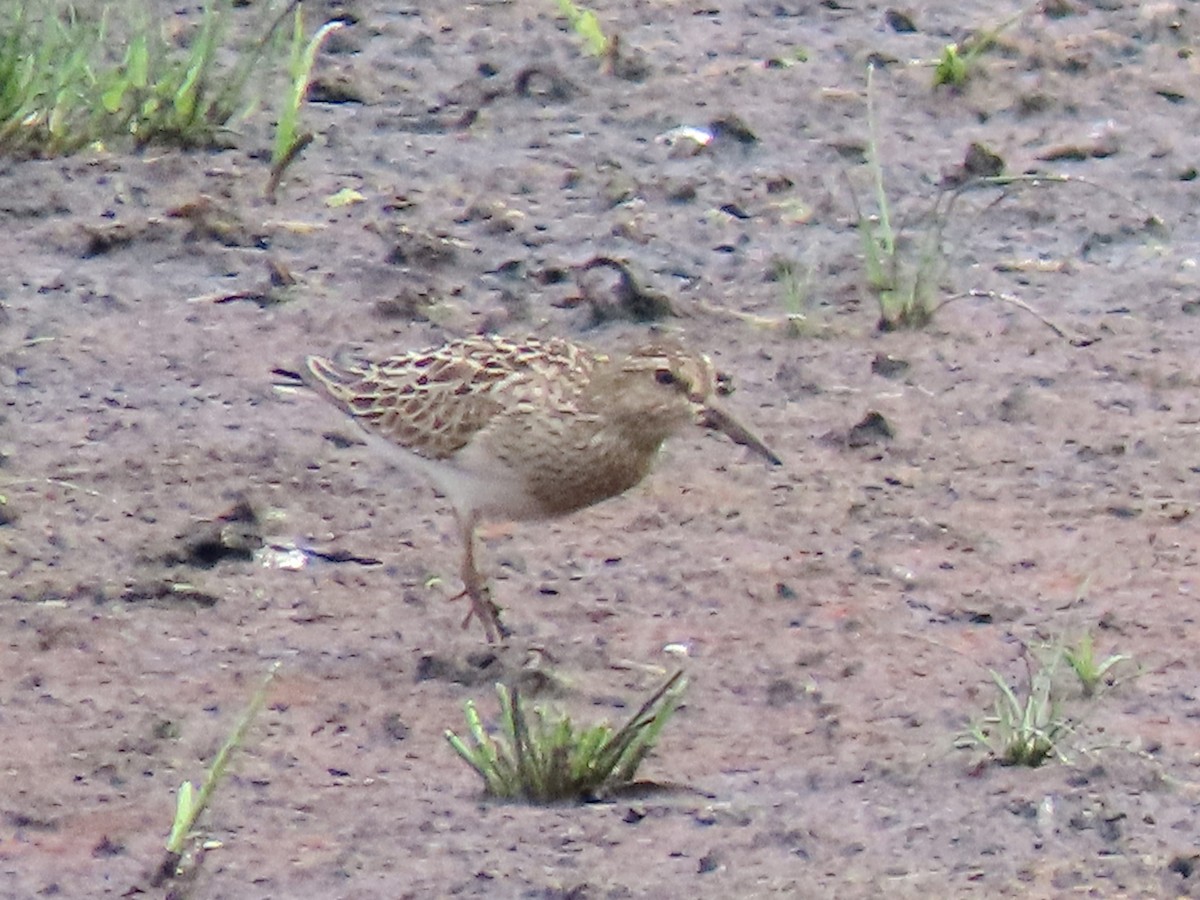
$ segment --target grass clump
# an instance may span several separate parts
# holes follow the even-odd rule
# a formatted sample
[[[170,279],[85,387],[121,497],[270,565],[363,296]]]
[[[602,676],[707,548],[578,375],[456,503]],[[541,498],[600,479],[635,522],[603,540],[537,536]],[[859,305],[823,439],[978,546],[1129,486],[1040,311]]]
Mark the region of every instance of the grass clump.
[[[1061,756],[1058,746],[1060,740],[1070,731],[1071,721],[1063,715],[1053,691],[1054,666],[1040,665],[1029,670],[1026,690],[1019,695],[997,671],[988,670],[998,692],[993,705],[993,715],[973,724],[968,736],[971,740],[988,751],[991,756],[1003,765],[1039,766],[1055,753]]]
[[[492,797],[542,803],[601,798],[631,783],[639,766],[655,744],[659,734],[679,704],[687,685],[682,671],[677,671],[650,696],[637,712],[616,731],[605,722],[578,730],[567,716],[555,716],[541,708],[529,713],[521,701],[519,689],[496,685],[500,709],[500,734],[488,734],[472,701],[464,705],[470,744],[448,730],[445,735],[453,750],[483,778],[485,792]]]
[[[814,331],[809,316],[812,306],[812,270],[811,266],[801,271],[801,265],[795,261],[781,258],[774,261],[773,266],[772,277],[780,286],[782,293],[782,301],[785,312],[786,333],[790,336],[798,337],[807,335]]]
[[[1093,341],[1069,333],[1016,297],[992,291],[971,290],[941,297],[942,283],[948,264],[944,238],[961,196],[971,191],[988,188],[1002,190],[1000,197],[987,206],[989,210],[1021,187],[1042,188],[1052,185],[1080,184],[1113,196],[1144,215],[1140,226],[1150,235],[1164,230],[1163,220],[1139,202],[1102,185],[1075,176],[1051,174],[993,175],[965,175],[962,180],[950,180],[916,218],[918,237],[904,245],[901,241],[902,228],[896,227],[884,180],[884,173],[880,155],[873,86],[874,65],[867,70],[866,99],[868,138],[866,149],[866,167],[870,179],[874,213],[864,214],[852,185],[851,196],[863,253],[865,285],[875,297],[879,308],[878,331],[925,328],[939,310],[955,301],[966,298],[989,299],[1006,303],[1032,315],[1061,338],[1076,346],[1085,346]],[[994,160],[997,172],[1003,170],[1003,159]]]
[[[232,0],[204,0],[198,22],[157,15],[149,3],[103,4],[98,14],[84,13],[66,0],[35,4],[13,0],[0,0],[0,153],[21,157],[64,155],[113,140],[131,140],[138,148],[153,142],[192,146],[210,145],[231,120],[251,109],[265,80],[282,67],[282,21],[295,0],[279,15],[266,4],[261,22],[250,31],[258,36],[246,42],[232,37],[247,30],[242,22],[234,22]]]
[[[867,111],[868,141],[866,159],[876,214],[865,216],[855,203],[859,234],[863,250],[867,285],[876,296],[880,311],[879,330],[923,327],[931,321],[936,305],[936,290],[945,265],[940,243],[941,229],[932,228],[925,230],[915,265],[910,265],[898,251],[897,233],[892,224],[892,217],[878,149],[878,135],[874,103],[873,80],[874,66],[869,66],[867,74]]]
[[[959,47],[957,43],[950,43],[944,46],[942,53],[935,65],[933,84],[935,88],[941,86],[949,86],[955,88],[962,88],[965,84],[969,75],[968,60],[959,53]],[[976,55],[972,53],[971,60]]]
[[[944,46],[941,55],[934,64],[933,88],[945,86],[955,91],[962,90],[978,68],[980,57],[996,45],[1001,34],[1026,14],[1024,10],[1019,12],[992,29],[982,32],[977,32],[969,39],[961,43],[949,43]]]
[[[1096,658],[1093,636],[1088,631],[1072,646],[1063,649],[1063,657],[1078,678],[1084,697],[1093,697],[1098,688],[1117,665],[1132,659],[1129,654],[1113,654],[1100,661]]]
[[[1078,679],[1081,691],[1073,698],[1094,699],[1101,684],[1116,666],[1131,659],[1127,654],[1113,654],[1100,661],[1096,658],[1092,634],[1086,633],[1073,645],[1067,646],[1061,641],[1041,646],[1035,661],[1027,651],[1025,657],[1027,679],[1024,688],[1011,686],[1006,679],[994,670],[988,671],[996,691],[991,714],[973,723],[961,743],[985,748],[991,758],[1003,765],[1039,766],[1053,756],[1067,762],[1062,746],[1066,737],[1074,732],[1079,718],[1067,712],[1068,693],[1056,677],[1065,663]]]

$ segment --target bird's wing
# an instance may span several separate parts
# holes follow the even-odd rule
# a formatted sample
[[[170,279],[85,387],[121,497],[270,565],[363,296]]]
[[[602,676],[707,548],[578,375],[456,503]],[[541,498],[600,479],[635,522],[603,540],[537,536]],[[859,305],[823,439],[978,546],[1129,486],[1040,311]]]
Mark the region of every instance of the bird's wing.
[[[397,355],[384,360],[343,365],[322,357],[308,357],[307,370],[325,395],[367,429],[427,459],[444,459],[456,453],[505,409],[565,403],[593,363],[591,354],[565,341],[513,340],[479,337],[455,341],[435,349]]]

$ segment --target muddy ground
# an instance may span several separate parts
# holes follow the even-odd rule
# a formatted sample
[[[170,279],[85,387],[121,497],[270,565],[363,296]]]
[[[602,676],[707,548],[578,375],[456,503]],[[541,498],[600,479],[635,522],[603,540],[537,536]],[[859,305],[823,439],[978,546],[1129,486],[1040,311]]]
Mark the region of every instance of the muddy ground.
[[[1027,11],[1002,34],[964,91],[932,90],[930,61],[945,44],[1021,12],[1013,3],[921,3],[906,24],[882,5],[852,2],[610,2],[595,8],[623,49],[616,73],[601,70],[548,1],[397,6],[364,0],[324,57],[322,80],[361,99],[306,108],[317,138],[287,175],[275,206],[262,201],[269,130],[251,119],[228,150],[118,152],[0,165],[0,896],[163,896],[146,877],[161,856],[179,782],[200,777],[273,660],[283,666],[203,826],[211,848],[190,887],[195,897],[1200,897],[1197,482],[1200,477],[1198,363],[1196,4],[1065,1]],[[271,368],[350,346],[381,353],[481,331],[563,335],[613,349],[641,341],[649,325],[612,318],[612,277],[580,280],[574,268],[597,256],[624,258],[679,314],[665,321],[737,378],[731,405],[786,458],[772,470],[732,443],[696,430],[668,445],[653,476],[631,494],[560,522],[487,529],[484,556],[514,634],[513,649],[489,657],[477,627],[462,631],[451,513],[427,486],[376,461],[330,407],[274,389]],[[583,719],[621,717],[677,663],[667,645],[685,648],[691,690],[642,774],[666,787],[600,803],[547,809],[491,803],[442,739],[470,697],[492,713],[492,682],[534,660],[562,685],[557,701]],[[881,334],[865,279],[853,197],[870,209],[865,68],[870,59],[886,186],[911,259],[929,225],[921,217],[978,142],[1003,160],[1005,169],[1081,180],[964,192],[949,219],[942,298],[970,290],[1003,292],[1049,316],[1065,337],[1005,300],[957,298],[923,330]],[[1063,673],[1064,756],[1036,769],[1001,766],[955,741],[995,700],[990,668],[1020,690],[1038,648],[1091,633],[1099,653],[1132,656],[1092,701]],[[681,125],[715,131],[703,150],[659,138]],[[789,262],[803,319],[786,323]],[[893,434],[853,427],[876,411]],[[295,285],[272,286],[269,266],[291,272]],[[363,202],[328,205],[345,188]]]

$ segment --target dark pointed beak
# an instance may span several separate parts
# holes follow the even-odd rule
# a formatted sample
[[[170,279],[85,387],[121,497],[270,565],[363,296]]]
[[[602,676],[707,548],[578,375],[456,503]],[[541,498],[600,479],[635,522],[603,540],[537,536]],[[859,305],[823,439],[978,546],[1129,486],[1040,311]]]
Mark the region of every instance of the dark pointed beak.
[[[782,465],[782,460],[755,435],[738,422],[722,408],[711,403],[704,404],[700,414],[700,421],[704,426],[721,431],[737,444],[747,447],[764,458],[773,465]]]

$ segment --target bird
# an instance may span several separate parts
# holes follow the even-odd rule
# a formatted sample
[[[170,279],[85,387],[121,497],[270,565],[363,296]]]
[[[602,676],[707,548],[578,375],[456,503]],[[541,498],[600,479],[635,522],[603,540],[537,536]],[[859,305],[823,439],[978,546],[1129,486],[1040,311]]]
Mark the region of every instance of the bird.
[[[715,397],[732,392],[731,381],[703,354],[691,351],[676,339],[663,338],[623,353],[602,352],[567,339],[481,335],[449,340],[440,346],[374,360],[338,360],[316,355],[306,356],[302,379],[352,420],[368,444],[398,466],[421,474],[449,501],[456,518],[462,546],[461,579],[471,606],[462,624],[477,616],[490,644],[510,636],[476,561],[476,529],[484,521],[528,521],[558,518],[621,494],[644,480],[664,440],[693,423],[719,430],[776,466],[781,458],[719,405]]]

